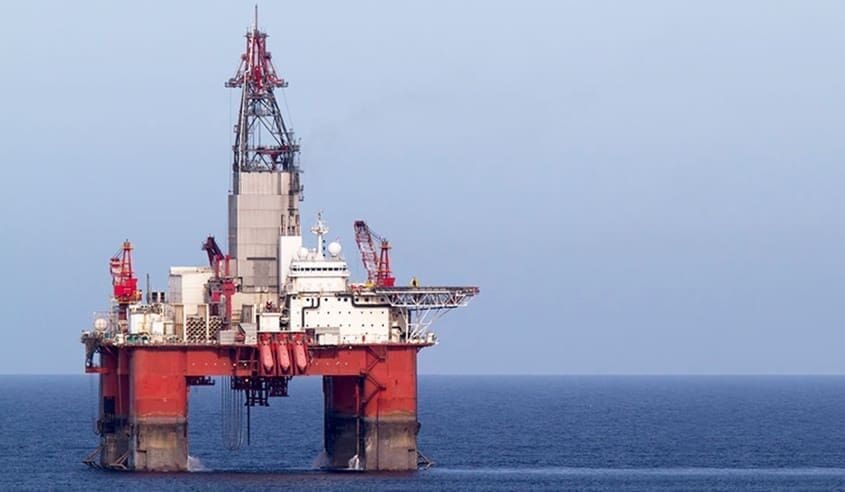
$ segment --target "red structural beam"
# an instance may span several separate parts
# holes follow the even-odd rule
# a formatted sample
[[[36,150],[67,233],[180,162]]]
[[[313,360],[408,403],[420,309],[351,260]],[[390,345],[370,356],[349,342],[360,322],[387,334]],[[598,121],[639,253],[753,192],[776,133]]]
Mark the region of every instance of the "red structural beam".
[[[109,349],[116,354],[118,360],[127,361],[140,357],[145,358],[155,357],[158,364],[148,366],[157,371],[178,374],[187,377],[210,376],[241,376],[262,375],[259,370],[258,349],[253,346],[219,346],[213,347],[191,346],[163,346],[157,347],[128,345],[118,348]],[[305,369],[301,370],[294,364],[291,372],[278,375],[283,376],[358,376],[370,371],[381,362],[389,359],[391,368],[397,371],[409,369],[407,360],[403,359],[399,367],[391,362],[400,353],[413,355],[415,368],[416,353],[426,344],[382,344],[380,345],[350,345],[334,347],[311,347],[307,349],[308,363]],[[92,372],[111,375],[117,368],[113,365],[105,365]],[[125,374],[127,370],[140,370],[138,369],[124,369],[120,372]]]

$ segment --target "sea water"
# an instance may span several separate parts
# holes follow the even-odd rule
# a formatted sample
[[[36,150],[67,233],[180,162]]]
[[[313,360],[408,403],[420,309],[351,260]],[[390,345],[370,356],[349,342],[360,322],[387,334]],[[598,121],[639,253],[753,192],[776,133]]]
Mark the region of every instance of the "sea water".
[[[525,489],[634,490],[828,490],[845,488],[845,377],[615,377],[589,376],[421,376],[419,383],[419,449],[437,464],[432,469],[410,473],[332,473],[319,470],[322,450],[322,392],[319,378],[297,378],[291,382],[289,398],[272,399],[270,408],[253,408],[250,445],[238,451],[227,450],[222,441],[219,387],[196,387],[190,391],[190,473],[124,473],[89,469],[80,461],[99,444],[93,431],[96,409],[96,376],[0,376],[0,490],[85,490],[96,489],[149,490],[172,488],[204,491],[261,488],[368,490],[373,488],[454,490]]]

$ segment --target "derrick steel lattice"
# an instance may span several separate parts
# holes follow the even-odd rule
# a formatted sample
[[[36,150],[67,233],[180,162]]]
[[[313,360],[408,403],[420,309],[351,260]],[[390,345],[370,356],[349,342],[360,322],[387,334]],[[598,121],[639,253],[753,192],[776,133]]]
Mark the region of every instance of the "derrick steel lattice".
[[[235,130],[233,170],[236,172],[293,171],[297,174],[299,143],[295,141],[293,131],[287,127],[274,94],[274,89],[287,87],[287,82],[277,74],[271,55],[266,48],[267,34],[258,30],[258,17],[256,6],[254,26],[246,35],[246,49],[241,58],[241,62],[234,76],[227,81],[225,85],[230,88],[242,88],[239,115]]]

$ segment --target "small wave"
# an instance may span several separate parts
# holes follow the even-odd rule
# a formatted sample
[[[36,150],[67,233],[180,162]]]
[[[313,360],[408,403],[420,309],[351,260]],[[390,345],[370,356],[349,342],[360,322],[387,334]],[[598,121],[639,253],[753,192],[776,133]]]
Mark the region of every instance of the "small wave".
[[[323,450],[314,458],[313,463],[313,467],[319,469],[324,468],[328,466],[329,462],[326,452]]]
[[[350,470],[354,470],[358,471],[362,470],[361,464],[360,461],[358,454],[357,454],[348,460],[348,469]]]
[[[193,472],[198,472],[209,471],[204,465],[199,458],[188,455],[188,471]]]

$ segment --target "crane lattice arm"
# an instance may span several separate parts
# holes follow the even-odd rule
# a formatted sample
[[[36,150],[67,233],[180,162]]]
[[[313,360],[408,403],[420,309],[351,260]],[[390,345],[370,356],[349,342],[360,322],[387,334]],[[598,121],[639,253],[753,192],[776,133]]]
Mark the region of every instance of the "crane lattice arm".
[[[363,264],[368,276],[368,283],[380,287],[392,287],[395,283],[395,277],[392,276],[390,268],[389,252],[390,246],[387,240],[374,232],[363,220],[359,220],[354,223],[355,238],[362,258]],[[380,253],[377,255],[374,242],[377,241],[380,243]]]
[[[220,263],[226,258],[222,251],[216,242],[214,236],[208,236],[201,248],[207,253],[208,257],[209,263],[216,277],[220,277]]]
[[[207,253],[209,262],[215,278],[209,280],[207,286],[210,299],[210,304],[212,304],[212,314],[219,315],[219,309],[222,298],[225,297],[223,319],[223,323],[226,328],[230,327],[232,312],[232,298],[236,291],[235,279],[231,276],[230,265],[231,257],[223,252],[212,235],[206,239],[201,248]],[[223,265],[223,270],[221,273],[221,262]]]
[[[109,261],[110,271],[112,276],[113,290],[113,296],[118,304],[125,305],[137,302],[141,299],[141,293],[137,287],[137,278],[134,277],[131,254],[132,248],[131,243],[127,240]]]

